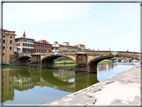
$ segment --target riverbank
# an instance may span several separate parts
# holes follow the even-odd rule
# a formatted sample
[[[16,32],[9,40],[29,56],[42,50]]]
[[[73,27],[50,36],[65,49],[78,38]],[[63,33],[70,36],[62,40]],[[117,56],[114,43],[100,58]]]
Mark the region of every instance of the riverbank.
[[[0,69],[1,67],[4,68],[9,67],[9,64],[0,64]]]
[[[63,60],[61,61],[56,61],[53,63],[58,64],[75,64],[74,61],[71,61]],[[110,60],[103,60],[98,63],[99,64],[112,63],[112,61]]]
[[[74,61],[63,60],[61,61],[56,61],[53,63],[58,64],[75,64]]]
[[[86,88],[71,94],[59,99],[48,103],[41,106],[63,105],[78,105],[82,106],[97,105],[133,105],[140,106],[141,102],[140,101],[140,71],[142,67],[142,66],[138,66],[125,71],[120,73],[112,77]]]
[[[103,64],[108,63],[112,63],[112,61],[110,60],[103,60],[98,63],[99,64]]]

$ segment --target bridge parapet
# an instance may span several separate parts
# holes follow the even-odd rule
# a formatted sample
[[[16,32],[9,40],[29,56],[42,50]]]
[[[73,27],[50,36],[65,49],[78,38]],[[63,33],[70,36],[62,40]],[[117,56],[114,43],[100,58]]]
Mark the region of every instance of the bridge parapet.
[[[131,58],[139,60],[142,59],[140,57],[140,53],[136,52],[124,52],[120,51],[122,52],[118,52],[118,56],[121,56],[119,57],[124,56]]]

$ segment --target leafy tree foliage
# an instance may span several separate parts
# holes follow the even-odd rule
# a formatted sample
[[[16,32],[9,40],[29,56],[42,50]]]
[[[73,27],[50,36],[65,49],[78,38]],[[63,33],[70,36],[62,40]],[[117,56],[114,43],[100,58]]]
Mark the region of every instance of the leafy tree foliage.
[[[78,51],[82,51],[82,48],[78,47],[77,49]]]

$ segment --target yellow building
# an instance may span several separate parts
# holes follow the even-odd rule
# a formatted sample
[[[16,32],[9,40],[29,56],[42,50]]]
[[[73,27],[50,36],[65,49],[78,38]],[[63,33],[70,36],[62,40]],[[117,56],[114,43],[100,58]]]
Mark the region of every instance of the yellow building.
[[[2,52],[3,60],[2,58],[3,62],[3,63],[8,64],[9,64],[9,56],[14,54],[14,50],[15,40],[15,35],[16,37],[15,31],[9,31],[4,29],[0,29],[0,31],[2,35],[2,39],[3,43],[2,48],[3,49]]]

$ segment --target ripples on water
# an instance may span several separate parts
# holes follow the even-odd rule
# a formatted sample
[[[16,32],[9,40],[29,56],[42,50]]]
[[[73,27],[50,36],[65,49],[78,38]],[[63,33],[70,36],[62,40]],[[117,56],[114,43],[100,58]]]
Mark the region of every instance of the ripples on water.
[[[57,67],[54,69],[31,69],[28,67],[12,67],[4,68],[3,71],[3,104],[44,104],[49,102],[60,98],[77,91],[90,86],[98,82],[102,81],[119,73],[126,70],[138,65],[139,63],[132,64],[130,63],[113,63],[109,64],[102,64],[98,65],[98,70],[97,74],[75,74],[74,71],[74,66],[68,67]]]

